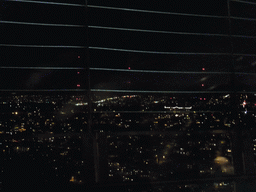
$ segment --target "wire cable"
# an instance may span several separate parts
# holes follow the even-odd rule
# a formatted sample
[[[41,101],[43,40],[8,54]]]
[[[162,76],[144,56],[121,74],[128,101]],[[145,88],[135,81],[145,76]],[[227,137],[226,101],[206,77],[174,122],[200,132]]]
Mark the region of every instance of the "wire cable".
[[[212,36],[225,37],[229,37],[229,35],[227,34],[217,34],[199,33],[181,32],[165,31],[147,30],[139,29],[121,28],[112,27],[94,26],[88,26],[88,28],[97,29],[101,29],[118,30],[124,31],[141,32],[157,33],[170,34],[186,35],[190,35],[207,36]],[[256,38],[256,36],[237,35],[231,35],[232,37],[245,38]]]
[[[120,69],[104,68],[90,68],[90,70],[94,70],[107,71],[114,71],[127,72],[131,72],[148,73],[167,73],[174,74],[172,73],[181,74],[231,74],[231,72],[207,72],[191,71],[164,71],[148,70],[136,70],[124,69]]]
[[[90,70],[94,70],[107,71],[114,71],[127,72],[131,72],[148,73],[162,73],[179,74],[231,74],[234,72],[215,72],[207,71],[209,72],[201,71],[165,71],[149,70],[138,70],[122,69],[105,68],[90,68]],[[235,72],[235,74],[250,75],[256,75],[256,73],[251,73],[239,72]]]
[[[27,92],[63,92],[68,91],[81,92],[88,91],[85,89],[0,89],[0,91],[7,92],[24,92],[22,91]]]
[[[94,47],[90,46],[89,49],[104,50],[116,51],[127,52],[141,53],[150,54],[157,54],[174,55],[218,55],[229,56],[232,54],[230,53],[203,53],[187,52],[165,52],[149,51],[132,50],[124,49],[110,48],[98,47]],[[235,53],[232,55],[243,56],[256,56],[256,54],[245,54],[239,53]]]
[[[256,3],[252,2],[245,1],[239,0],[229,0],[231,1],[241,3],[249,4],[256,5]]]
[[[17,2],[32,3],[41,4],[54,5],[69,6],[81,7],[85,7],[85,5],[81,4],[75,4],[63,3],[51,2],[43,1],[39,1],[23,0],[7,0],[10,1]]]
[[[221,36],[228,37],[228,35],[222,34],[212,34],[202,33],[198,33],[182,32],[177,32],[167,31],[163,31],[147,30],[137,29],[121,28],[111,27],[95,26],[88,26],[89,28],[98,29],[104,29],[117,30],[128,31],[143,32],[158,33],[173,34],[190,35],[200,35],[204,36],[202,35],[209,36]]]
[[[242,20],[255,21],[256,21],[256,18],[246,18],[238,17],[230,16],[231,19]]]
[[[230,53],[209,53],[183,52],[166,52],[150,51],[132,50],[124,49],[110,48],[98,47],[94,47],[90,46],[89,49],[104,50],[116,51],[125,52],[143,53],[148,54],[156,54],[175,55],[220,55],[227,56],[232,54]],[[0,44],[0,46],[9,47],[19,47],[38,48],[68,48],[83,49],[88,48],[85,46],[67,46],[61,45],[57,46],[53,45],[25,45],[7,44]],[[235,53],[232,55],[243,56],[256,56],[256,54],[247,54],[239,53]]]
[[[129,93],[186,93],[190,94],[199,93],[226,93],[224,94],[229,93],[232,91],[153,91],[137,90],[116,90],[100,89],[91,89],[91,91],[96,92],[112,92]],[[256,94],[256,91],[255,92]]]
[[[57,45],[24,45],[8,44],[0,44],[0,46],[11,47],[27,47],[34,48],[32,47],[37,48],[80,48],[78,49],[82,48],[83,49],[87,47],[83,46],[73,46]]]
[[[140,12],[149,13],[160,14],[171,15],[188,16],[201,17],[218,18],[227,18],[227,16],[223,16],[209,15],[192,14],[181,13],[169,12],[156,11],[146,10],[133,9],[125,8],[109,7],[104,6],[88,5],[89,8],[96,8],[107,9],[116,10],[127,11]]]
[[[121,28],[112,27],[94,26],[88,26],[89,28],[96,29],[101,29],[120,30],[124,31],[141,32],[157,33],[170,34],[186,35],[211,36],[215,36],[224,37],[228,37],[228,35],[224,34],[217,34],[199,33],[181,32],[165,31],[147,30],[139,29]],[[63,27],[75,27],[84,28],[87,26],[83,25],[79,25],[63,24],[58,24],[40,23],[23,22],[11,21],[0,21],[0,23],[10,24],[14,24],[33,25],[44,26]],[[250,36],[236,35],[232,35],[233,37],[248,38],[256,38],[256,36]],[[255,20],[256,22],[256,19]]]
[[[182,13],[168,12],[157,11],[145,10],[134,9],[124,8],[111,7],[101,6],[91,5],[87,5],[88,8],[99,8],[104,9],[121,10],[125,11],[142,12],[149,13],[164,14],[173,15],[190,16],[202,17],[219,18],[227,18],[227,16],[223,16],[209,15],[191,14]],[[82,7],[86,7],[86,5],[80,4],[74,4],[64,3],[48,2],[40,1],[22,0],[10,0],[8,1],[18,2],[33,3],[42,4],[53,5],[70,6]]]
[[[229,94],[233,92],[234,91],[153,91],[131,90],[115,90],[99,89],[91,89],[92,92],[110,92],[127,93],[156,93],[156,94],[160,93],[160,94],[164,93],[181,94],[192,94],[197,93],[201,94],[206,93],[215,93],[220,94],[218,93],[225,94]],[[256,94],[256,91],[236,91],[236,93],[247,93]]]
[[[123,69],[105,68],[89,68],[89,70],[96,71],[113,71],[124,72],[143,73],[158,73],[177,74],[226,74],[228,75],[234,73],[232,72],[216,72],[206,71],[208,72],[202,71],[166,71],[148,70],[137,70]],[[86,70],[85,68],[77,67],[24,67],[6,66],[0,66],[0,69],[15,69],[38,70],[78,70]],[[256,75],[256,73],[234,72],[236,73],[234,74],[247,75]]]
[[[185,52],[166,52],[150,51],[133,50],[124,49],[112,48],[98,47],[94,47],[90,46],[89,49],[107,50],[115,51],[130,52],[141,53],[158,54],[175,55],[230,55],[230,53],[201,53]]]
[[[76,70],[83,70],[86,68],[74,67],[21,67],[5,66],[0,66],[0,68],[5,69],[41,69],[45,70],[43,69],[48,70],[48,69],[52,70],[71,70],[69,69]]]
[[[238,35],[229,35],[232,37],[243,38],[247,38],[256,39],[256,36],[252,36]]]
[[[11,24],[17,24],[32,25],[47,26],[63,27],[85,27],[83,28],[87,27],[83,25],[79,25],[63,24],[57,24],[41,23],[36,23],[26,22],[10,21],[0,21],[0,23]]]

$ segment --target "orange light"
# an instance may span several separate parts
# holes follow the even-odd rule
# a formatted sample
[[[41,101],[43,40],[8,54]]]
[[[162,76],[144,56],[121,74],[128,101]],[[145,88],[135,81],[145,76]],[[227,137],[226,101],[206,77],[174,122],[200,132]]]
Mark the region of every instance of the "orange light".
[[[74,182],[75,180],[73,175],[72,178],[71,177],[70,182]]]

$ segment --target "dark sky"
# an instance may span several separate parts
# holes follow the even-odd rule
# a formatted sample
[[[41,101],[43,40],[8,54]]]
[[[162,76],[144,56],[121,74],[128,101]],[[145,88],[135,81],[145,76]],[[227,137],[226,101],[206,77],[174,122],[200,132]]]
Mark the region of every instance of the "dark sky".
[[[159,52],[174,52],[182,53],[186,52],[201,53],[230,53],[232,50],[229,37],[227,36],[229,29],[229,23],[227,18],[217,18],[151,13],[132,11],[125,11],[90,7],[87,15],[84,7],[43,4],[8,1],[2,1],[0,9],[0,19],[4,21],[13,21],[39,23],[82,25],[89,24],[88,32],[85,27],[71,27],[45,26],[1,23],[0,44],[31,45],[86,46],[92,47],[89,52],[90,56],[90,67],[95,68],[136,69],[170,71],[202,71],[202,67],[208,72],[226,72],[231,71],[233,64],[236,71],[255,72],[255,58],[251,56],[234,56],[234,64],[231,55],[208,55],[160,54]],[[218,90],[227,89],[230,85],[230,78],[227,74],[223,75],[211,74],[171,74],[135,73],[103,71],[92,71],[92,88],[113,89],[162,90]],[[87,61],[86,50],[81,48],[46,48],[12,47],[0,46],[0,53],[1,66],[12,66],[39,67],[43,66],[54,67],[84,67]],[[37,89],[54,88],[77,88],[76,84],[80,83],[84,86],[83,74],[77,75],[77,70],[27,70],[1,69],[2,89],[13,88]],[[101,1],[88,1],[89,5],[169,12],[223,16],[227,16],[227,1],[208,1],[197,3],[190,1],[126,1],[122,2],[114,0],[110,1]],[[251,36],[255,34],[255,21],[250,21],[231,19],[231,34],[236,35],[244,35]],[[235,37],[232,40],[234,53],[254,54],[256,42],[253,38]],[[238,17],[256,18],[255,11],[256,6],[231,2],[231,16]],[[202,33],[206,35],[196,35],[133,31],[99,28],[97,27],[105,27],[177,32]],[[248,90],[254,88],[255,76],[241,76],[236,76],[242,88],[248,86]],[[150,51],[154,53],[139,53],[119,51],[94,49],[93,47],[146,51]],[[77,1],[54,0],[57,2],[79,4],[85,1]],[[209,34],[219,34],[223,36],[209,36]]]

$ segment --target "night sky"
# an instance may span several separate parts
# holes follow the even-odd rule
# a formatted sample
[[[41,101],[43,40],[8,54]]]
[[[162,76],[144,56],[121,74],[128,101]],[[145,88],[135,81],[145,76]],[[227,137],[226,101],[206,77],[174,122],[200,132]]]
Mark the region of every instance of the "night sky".
[[[10,1],[0,1],[0,21],[11,21],[35,23],[64,24],[79,25],[75,27],[28,25],[1,22],[0,54],[1,66],[26,67],[86,67],[88,60],[91,68],[104,68],[142,70],[173,71],[222,72],[237,71],[255,73],[255,56],[236,54],[255,54],[255,39],[244,36],[253,36],[255,32],[255,21],[244,20],[231,18],[231,34],[236,36],[231,38],[233,47],[234,57],[224,54],[233,52],[228,34],[229,30],[228,12],[226,1],[201,2],[196,4],[189,1],[145,1],[114,1],[88,1],[88,13],[84,7]],[[91,88],[100,89],[165,90],[183,91],[181,90],[213,91],[232,90],[233,84],[229,74],[209,74],[205,73],[199,74],[187,73],[183,74],[175,73],[168,74],[107,71],[91,70]],[[55,70],[45,69],[47,70],[24,69],[20,70],[12,69],[0,69],[1,89],[67,89],[86,88],[85,71],[76,69]],[[230,9],[231,17],[256,18],[255,5],[243,4],[231,1]],[[236,74],[236,78],[239,90],[255,91],[255,75]],[[101,6],[145,10],[151,10],[152,12],[127,11],[101,8],[95,6]],[[29,47],[5,46],[8,45],[46,45],[63,46],[65,48]],[[56,0],[54,2],[80,4],[84,2],[79,0],[74,1]],[[175,14],[168,14],[168,12],[177,13],[197,14],[192,16]],[[156,32],[125,30],[123,29],[152,30]],[[128,50],[149,51],[149,53],[136,53]],[[200,14],[216,16],[214,18],[197,16]],[[89,61],[87,57],[85,46],[89,46]],[[83,25],[89,24],[88,32]],[[66,46],[81,46],[75,48],[65,47]],[[217,55],[211,55],[207,53],[218,53]],[[174,32],[185,32],[180,35]],[[117,51],[111,49],[120,49],[124,51]],[[195,32],[197,35],[186,34]],[[173,54],[166,54],[161,52],[168,52]],[[190,52],[195,54],[181,54]],[[197,55],[194,53],[206,53]],[[209,34],[220,34],[218,36]],[[97,48],[108,48],[103,50]]]

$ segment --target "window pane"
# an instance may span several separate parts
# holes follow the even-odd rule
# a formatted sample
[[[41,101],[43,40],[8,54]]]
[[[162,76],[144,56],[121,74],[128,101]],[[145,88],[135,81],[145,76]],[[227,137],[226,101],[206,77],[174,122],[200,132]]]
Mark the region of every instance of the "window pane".
[[[136,9],[148,10],[157,11],[176,12],[179,13],[192,13],[196,14],[215,15],[227,15],[227,3],[224,1],[218,0],[220,1],[216,1],[205,3],[207,2],[201,2],[197,4],[193,2],[189,2],[171,1],[164,1],[160,3],[156,0],[148,2],[141,1],[131,2],[126,2],[114,1],[108,2],[102,1],[96,0],[98,1],[88,1],[89,6],[90,5],[95,5],[113,7],[127,8]]]
[[[13,21],[27,22],[40,23],[64,24],[81,25],[85,24],[85,11],[84,7],[80,7],[64,6],[48,4],[36,3],[15,2],[11,1],[6,1],[3,3],[1,3],[2,6],[0,14],[0,17],[2,20]],[[75,1],[70,2],[75,4]]]
[[[172,55],[158,54],[149,54],[126,52],[118,51],[104,50],[90,49],[91,61],[91,68],[111,68],[120,69],[143,70],[171,71],[183,71],[218,72],[226,72],[230,71],[233,62],[231,56],[215,55],[182,55],[176,54]]]
[[[255,62],[256,58],[252,56],[236,56],[234,60],[235,67],[235,71],[238,72],[244,72],[255,73],[255,64],[256,64]]]
[[[1,89],[5,89],[9,90],[16,89],[38,90],[43,89],[84,89],[87,87],[84,79],[83,78],[79,78],[76,70],[53,70],[49,69],[45,70],[40,70],[18,69],[0,69],[2,70],[2,74],[0,78],[1,81],[6,83],[1,84]],[[81,76],[85,73],[81,71]]]
[[[2,29],[3,29],[1,33],[2,39],[2,44],[29,45],[68,45],[73,46],[71,45],[81,46],[85,44],[85,29],[83,28],[71,28],[55,27],[57,26],[51,27],[41,26],[25,25],[3,24],[1,24]]]
[[[235,38],[233,39],[234,47],[234,53],[254,54],[254,50],[253,52],[255,45],[256,47],[256,39],[246,38]]]
[[[81,68],[85,66],[85,53],[84,49],[57,48],[50,48],[20,47],[0,47],[1,52],[0,57],[1,61],[3,61],[1,65],[1,66],[20,67],[22,62],[22,67],[76,67],[80,67]]]
[[[233,19],[232,21],[231,19],[232,29],[232,34],[236,35],[249,36],[254,36],[255,34],[255,28],[254,30],[255,23],[256,21],[240,20]],[[247,30],[244,30],[245,29]]]
[[[248,18],[255,18],[256,14],[255,16],[255,10],[254,12],[256,5],[244,3],[234,2],[236,1],[231,1],[230,4],[230,8],[231,16],[241,17]]]
[[[231,89],[230,84],[230,78],[228,74],[222,75],[215,75],[193,74],[168,74],[146,73],[134,73],[110,71],[92,71],[91,74],[92,84],[91,89],[110,89],[119,90],[117,89],[126,90],[138,90],[145,91],[143,90],[158,91],[227,91]]]
[[[222,52],[229,52],[229,42],[227,37],[218,37],[196,36],[178,35],[162,34],[158,34],[156,38],[154,33],[129,32],[127,30],[126,32],[114,30],[109,30],[91,29],[90,27],[89,33],[94,34],[96,38],[90,39],[89,45],[95,47],[117,48],[122,49],[140,50],[147,51],[153,51],[176,52],[201,52],[205,53],[212,52],[217,53]],[[101,35],[104,34],[104,36]]]
[[[219,18],[197,17],[183,16],[164,14],[159,14],[140,12],[133,12],[109,9],[105,9],[89,8],[89,20],[88,18],[89,25],[96,26],[114,27],[125,28],[137,29],[152,30],[162,31],[181,32],[186,32],[218,34],[228,34],[228,24],[226,19]]]

